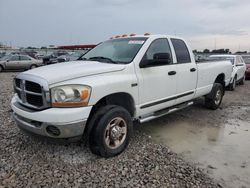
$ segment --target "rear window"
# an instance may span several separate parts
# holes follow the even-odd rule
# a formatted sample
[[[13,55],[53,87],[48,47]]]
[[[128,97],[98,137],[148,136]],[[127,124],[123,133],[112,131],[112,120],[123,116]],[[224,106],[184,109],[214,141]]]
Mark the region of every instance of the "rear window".
[[[244,56],[246,57],[243,56],[244,61],[246,64],[250,64],[250,56]]]
[[[179,39],[171,39],[171,41],[175,50],[177,61],[177,63],[190,63],[191,61],[190,55],[187,47],[184,41],[183,41]]]

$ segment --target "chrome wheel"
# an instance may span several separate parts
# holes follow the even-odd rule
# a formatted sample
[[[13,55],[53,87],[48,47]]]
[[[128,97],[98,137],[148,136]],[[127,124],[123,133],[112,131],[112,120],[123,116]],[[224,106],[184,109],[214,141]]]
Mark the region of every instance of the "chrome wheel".
[[[127,125],[124,119],[120,118],[121,117],[117,117],[113,119],[109,122],[109,123],[105,130],[104,137],[106,145],[111,149],[115,149],[122,145],[124,142],[126,138],[127,134]]]
[[[220,90],[219,89],[216,93],[215,97],[215,101],[214,101],[216,105],[219,105],[221,101],[222,97],[222,91]]]

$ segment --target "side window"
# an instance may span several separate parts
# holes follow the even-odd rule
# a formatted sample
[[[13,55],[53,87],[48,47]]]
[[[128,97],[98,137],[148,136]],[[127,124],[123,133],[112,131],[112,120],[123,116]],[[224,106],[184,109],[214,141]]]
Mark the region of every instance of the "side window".
[[[179,39],[171,39],[171,41],[175,50],[177,61],[177,63],[190,63],[191,61],[190,55],[187,47],[184,41],[183,41]]]
[[[240,60],[241,64],[245,64],[245,63],[242,57],[240,55]]]
[[[167,39],[156,39],[156,40],[152,42],[144,56],[143,59],[149,60],[153,60],[154,58],[154,54],[159,53],[169,53],[171,59],[171,63],[172,63],[172,59],[171,55],[172,56],[169,44]]]
[[[26,61],[31,59],[30,58],[26,56],[20,56],[20,60],[22,61]]]
[[[10,61],[18,61],[19,59],[19,57],[17,56],[12,56],[10,59]]]

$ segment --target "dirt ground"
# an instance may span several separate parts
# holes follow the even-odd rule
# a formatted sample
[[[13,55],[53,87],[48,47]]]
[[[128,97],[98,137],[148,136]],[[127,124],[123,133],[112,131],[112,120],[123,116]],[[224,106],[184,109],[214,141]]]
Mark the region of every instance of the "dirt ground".
[[[0,187],[31,187],[35,186],[62,187],[178,187],[250,187],[250,152],[249,148],[250,142],[250,80],[243,86],[238,86],[234,92],[226,91],[220,110],[212,111],[203,107],[203,100],[197,100],[193,106],[144,124],[135,124],[135,134],[127,150],[117,157],[106,159],[99,158],[90,153],[88,149],[80,143],[65,144],[52,144],[35,140],[23,134],[16,126],[11,117],[10,101],[13,94],[12,80],[16,73],[0,73],[0,80]]]
[[[250,82],[248,79],[243,86],[238,86],[235,91],[227,91],[225,95],[220,109],[213,111],[204,108],[203,104],[204,100],[197,100],[194,106],[185,109],[176,113],[168,115],[159,119],[152,121],[140,126],[140,130],[152,136],[152,139],[157,143],[166,145],[175,152],[182,155],[186,160],[192,162],[201,167],[207,170],[210,176],[222,182],[227,187],[249,187],[250,185],[250,129]]]
[[[5,73],[0,73],[0,188],[7,187],[22,187],[26,188],[31,187],[114,187],[134,187],[148,187],[152,188],[157,187],[221,187],[221,185],[200,168],[195,165],[187,162],[179,155],[173,152],[166,146],[154,143],[152,139],[142,131],[135,130],[131,141],[127,149],[121,155],[111,158],[105,159],[92,154],[83,142],[68,143],[54,142],[48,142],[23,134],[17,127],[12,118],[12,112],[10,108],[10,102],[13,95],[13,79],[16,73]]]

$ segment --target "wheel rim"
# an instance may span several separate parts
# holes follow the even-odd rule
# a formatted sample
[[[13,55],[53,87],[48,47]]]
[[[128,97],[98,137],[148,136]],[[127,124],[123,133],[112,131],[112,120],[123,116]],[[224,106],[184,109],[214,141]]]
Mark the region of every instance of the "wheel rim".
[[[109,122],[107,128],[106,126],[104,137],[106,145],[111,149],[115,149],[122,145],[124,142],[126,138],[127,134],[127,125],[125,121],[125,120],[120,117],[116,117]]]
[[[36,66],[34,65],[32,65],[31,68],[32,69],[36,68]]]
[[[219,90],[216,92],[215,99],[215,104],[218,105],[220,104],[222,97],[222,92],[223,91]]]

